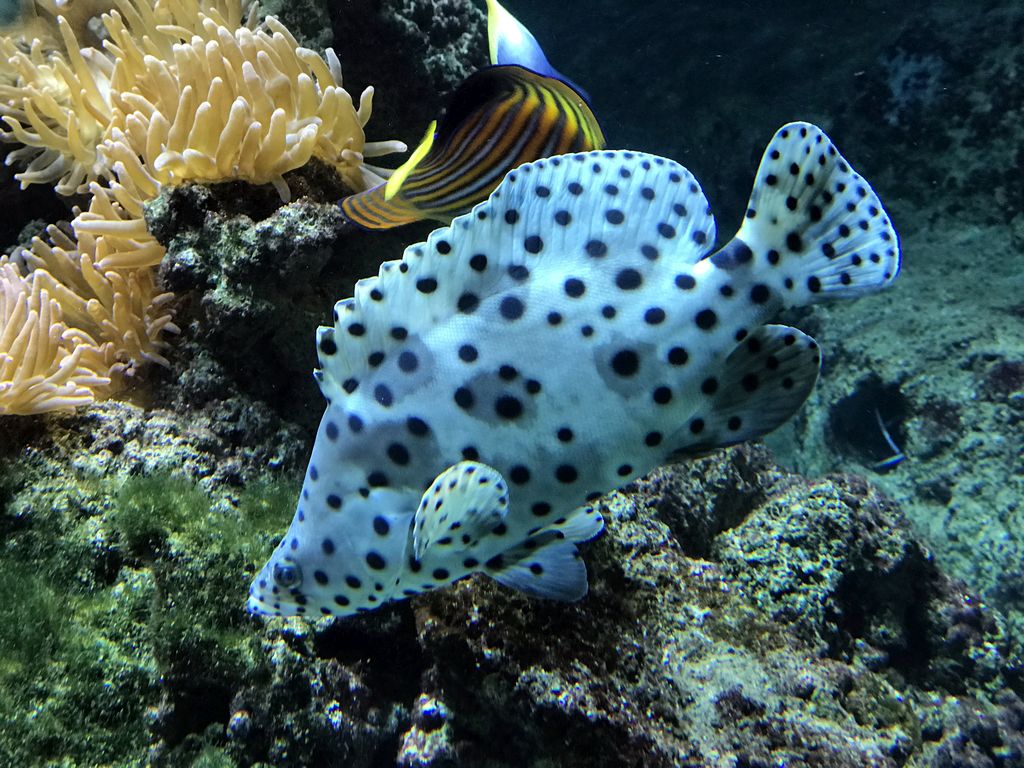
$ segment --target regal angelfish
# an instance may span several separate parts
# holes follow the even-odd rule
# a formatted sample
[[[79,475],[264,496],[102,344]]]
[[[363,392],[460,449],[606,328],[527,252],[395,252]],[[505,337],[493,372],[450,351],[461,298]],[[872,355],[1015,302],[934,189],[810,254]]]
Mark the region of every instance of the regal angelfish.
[[[440,120],[431,123],[421,144],[387,182],[339,201],[345,219],[365,229],[387,229],[427,218],[446,223],[488,197],[509,171],[531,160],[554,155],[604,148],[604,136],[581,88],[552,67],[533,35],[495,0],[488,0],[488,28],[491,65],[469,76],[452,94]]]
[[[766,150],[740,232],[715,253],[716,228],[703,193],[691,174],[672,160],[630,151],[596,151],[537,160],[510,173],[488,199],[357,284],[354,298],[337,303],[335,327],[319,329],[320,385],[328,400],[297,508],[287,535],[252,584],[248,607],[257,613],[345,615],[437,588],[477,572],[536,596],[577,600],[587,591],[586,571],[576,545],[599,534],[604,523],[590,504],[603,494],[668,461],[762,436],[788,419],[808,397],[819,371],[819,347],[795,328],[764,324],[784,308],[867,294],[891,283],[901,266],[897,237],[876,195],[816,126],[796,122],[779,130]]]

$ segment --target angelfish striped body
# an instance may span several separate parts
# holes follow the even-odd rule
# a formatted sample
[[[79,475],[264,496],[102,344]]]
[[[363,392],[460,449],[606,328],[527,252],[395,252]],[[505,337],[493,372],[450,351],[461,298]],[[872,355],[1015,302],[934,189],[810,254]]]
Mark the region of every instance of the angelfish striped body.
[[[407,176],[394,196],[387,200],[386,184],[341,200],[341,209],[349,220],[367,229],[385,229],[428,218],[447,223],[487,197],[511,169],[543,157],[602,148],[605,142],[600,127],[584,98],[565,82],[515,65],[492,66],[471,75],[456,91],[443,117],[428,153]]]

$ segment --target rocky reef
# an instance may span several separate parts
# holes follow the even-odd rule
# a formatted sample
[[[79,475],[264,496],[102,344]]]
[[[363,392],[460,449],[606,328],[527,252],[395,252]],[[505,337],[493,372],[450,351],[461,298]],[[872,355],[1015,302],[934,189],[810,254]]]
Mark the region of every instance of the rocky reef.
[[[430,230],[427,224],[387,234],[356,233],[342,223],[333,202],[344,190],[336,173],[315,162],[286,176],[294,201],[283,205],[275,190],[237,183],[169,188],[146,207],[146,227],[167,250],[159,281],[177,296],[169,367],[144,368],[120,397],[71,414],[3,418],[0,448],[0,765],[517,767],[522,766],[904,766],[1006,768],[1024,765],[1024,520],[1021,463],[1024,355],[1019,254],[1023,241],[1019,106],[1023,13],[1012,3],[985,2],[966,20],[960,4],[935,2],[919,15],[881,3],[816,11],[807,26],[807,3],[779,3],[773,24],[749,25],[750,9],[594,3],[570,25],[572,7],[516,6],[555,62],[589,88],[612,145],[660,151],[687,163],[704,183],[725,234],[738,219],[762,143],[786,119],[817,119],[875,183],[902,234],[906,271],[891,293],[786,319],[816,335],[827,355],[821,384],[798,418],[764,445],[743,446],[658,471],[600,501],[608,531],[584,550],[592,590],[578,605],[530,600],[481,577],[362,616],[337,621],[263,620],[244,613],[244,590],[289,520],[323,400],[309,374],[315,363],[312,332],[357,280]],[[453,85],[486,60],[482,9],[467,0],[281,4],[283,20],[310,46],[337,45],[351,81],[379,87],[375,127],[414,143]],[[620,57],[595,56],[595,50],[646,50],[644,67],[627,92]]]
[[[19,472],[5,472],[4,498],[4,679],[0,755],[7,764],[71,758],[77,764],[438,766],[619,765],[1020,765],[1024,758],[1024,655],[999,613],[940,571],[895,504],[854,475],[813,480],[782,471],[763,448],[740,448],[659,472],[602,500],[609,532],[586,550],[592,592],[576,606],[530,600],[480,578],[358,618],[339,621],[261,620],[244,615],[240,595],[289,514],[297,478],[251,481],[242,490],[218,481],[212,494],[164,472],[113,483],[81,470],[70,483],[55,445],[45,446]],[[139,443],[122,447],[120,462],[143,461]],[[79,457],[112,452],[100,446],[74,450]]]

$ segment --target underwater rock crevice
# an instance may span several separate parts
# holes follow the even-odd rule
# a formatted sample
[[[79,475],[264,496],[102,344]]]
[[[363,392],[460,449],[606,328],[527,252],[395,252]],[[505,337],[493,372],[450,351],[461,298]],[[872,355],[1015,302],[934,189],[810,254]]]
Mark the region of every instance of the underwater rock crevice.
[[[343,666],[358,670],[363,682],[379,696],[410,707],[420,693],[420,679],[424,670],[424,662],[414,618],[408,602],[389,605],[373,615],[329,623],[314,635],[313,650],[319,658],[334,661]]]
[[[713,559],[712,550],[715,538],[738,525],[766,499],[774,484],[785,479],[775,469],[768,452],[762,445],[752,445],[730,452],[730,461],[721,461],[717,458],[691,460],[657,470],[625,487],[623,491],[638,496],[641,501],[658,500],[649,511],[668,526],[676,542],[686,556],[701,559]]]
[[[828,421],[829,442],[838,451],[880,472],[888,470],[890,462],[907,443],[906,422],[910,415],[910,403],[901,391],[899,383],[883,381],[877,373],[871,373],[857,382],[854,391],[831,406]]]

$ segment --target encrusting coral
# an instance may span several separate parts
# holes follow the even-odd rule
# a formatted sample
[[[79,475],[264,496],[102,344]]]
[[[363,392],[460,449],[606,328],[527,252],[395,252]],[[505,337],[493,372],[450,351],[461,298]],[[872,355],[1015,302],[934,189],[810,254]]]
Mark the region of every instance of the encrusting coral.
[[[257,28],[255,9],[239,0],[117,0],[117,8],[84,0],[58,4],[36,0],[44,14],[0,39],[0,109],[6,128],[0,139],[22,145],[8,155],[8,161],[25,167],[16,177],[22,185],[53,182],[59,194],[89,194],[90,202],[66,227],[53,226],[18,255],[0,258],[0,284],[10,306],[42,303],[42,310],[0,313],[0,339],[25,339],[24,344],[0,348],[5,361],[0,369],[0,413],[33,413],[74,407],[108,395],[143,362],[164,363],[162,334],[177,331],[171,319],[168,294],[159,292],[154,272],[165,251],[147,231],[142,207],[166,185],[239,179],[255,184],[273,184],[285,201],[290,196],[283,175],[316,157],[333,166],[357,192],[380,182],[387,171],[366,166],[364,158],[405,150],[400,141],[366,143],[363,128],[370,116],[373,90],[366,88],[357,107],[342,86],[340,62],[330,49],[325,58],[302,46],[273,16]],[[57,395],[60,390],[41,383],[67,359],[87,368],[74,397]],[[79,48],[79,35],[92,30],[82,20],[100,15],[102,46]],[[40,326],[26,333],[16,324],[29,322]],[[38,341],[58,337],[61,344]]]

